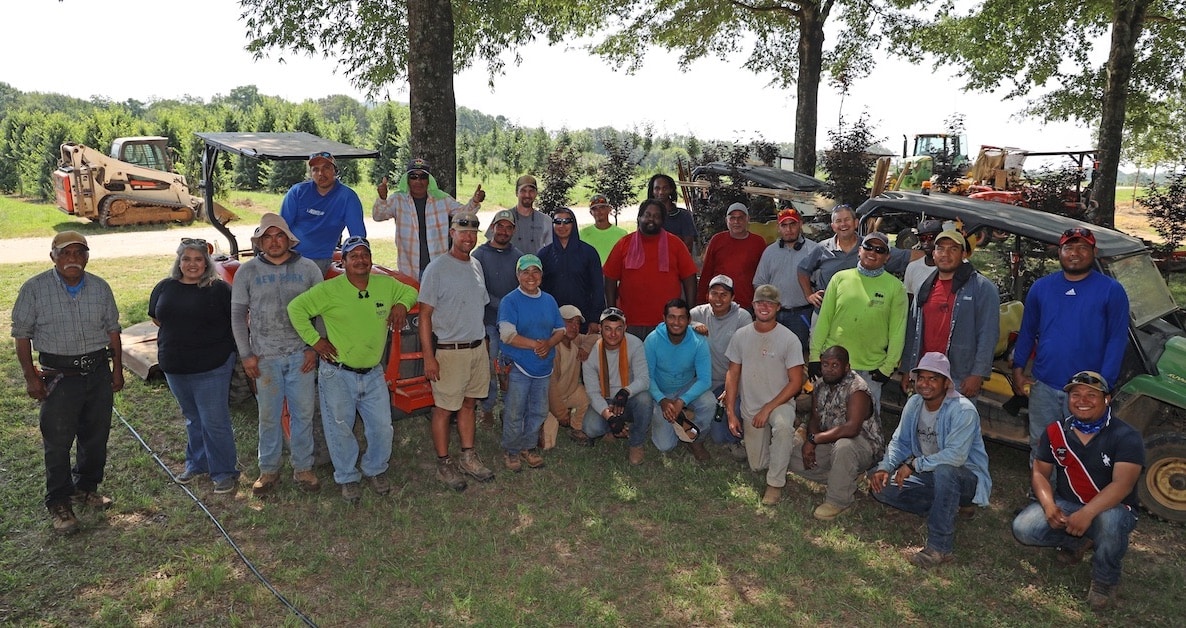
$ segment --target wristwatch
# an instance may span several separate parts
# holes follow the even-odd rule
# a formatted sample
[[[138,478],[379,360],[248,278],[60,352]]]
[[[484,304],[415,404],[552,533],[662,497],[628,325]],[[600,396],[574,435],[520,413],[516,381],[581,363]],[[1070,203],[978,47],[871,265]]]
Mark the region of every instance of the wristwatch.
[[[815,433],[808,432],[807,437],[807,441],[814,445],[817,444],[815,438]]]
[[[913,472],[916,473],[918,472],[915,463],[916,459],[912,455],[905,463],[908,468]]]

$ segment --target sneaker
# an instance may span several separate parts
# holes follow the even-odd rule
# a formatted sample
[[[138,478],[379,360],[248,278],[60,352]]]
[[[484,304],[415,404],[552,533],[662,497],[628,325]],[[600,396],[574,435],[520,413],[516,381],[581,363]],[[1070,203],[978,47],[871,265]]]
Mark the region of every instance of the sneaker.
[[[686,444],[687,445],[697,463],[703,464],[711,460],[711,456],[707,449],[702,441],[697,440]]]
[[[594,443],[593,439],[590,439],[581,429],[574,429],[569,432],[569,436],[572,441],[581,446],[592,447]]]
[[[826,501],[814,510],[813,515],[816,519],[820,520],[829,521],[834,519],[842,513],[848,510],[851,506],[842,507]]]
[[[53,504],[48,507],[52,520],[52,527],[56,534],[63,535],[68,535],[76,533],[79,529],[79,522],[69,503],[63,502]]]
[[[76,505],[106,510],[112,506],[113,500],[96,492],[90,491],[78,491],[71,496],[71,501]]]
[[[642,464],[644,457],[644,450],[643,446],[629,446],[628,459],[630,464],[636,466]]]
[[[185,485],[190,483],[194,479],[207,473],[203,472],[193,471],[188,469],[188,468],[175,477],[175,481],[179,484]]]
[[[1088,538],[1084,538],[1078,547],[1073,549],[1069,548],[1060,548],[1056,555],[1056,559],[1060,564],[1068,566],[1076,565],[1082,561],[1085,555],[1094,545],[1093,539]]]
[[[214,494],[225,494],[234,492],[237,488],[237,478],[232,476],[233,477],[228,477],[214,483]]]
[[[1089,592],[1087,596],[1087,603],[1090,608],[1097,613],[1115,605],[1119,585],[1109,585],[1093,580],[1090,586]]]
[[[341,494],[344,500],[345,500],[351,505],[356,505],[359,503],[361,496],[359,482],[351,482],[340,484]]]
[[[494,479],[494,473],[482,463],[476,452],[472,450],[462,451],[458,465],[460,470],[481,482],[486,482]]]
[[[544,459],[536,449],[532,449],[520,452],[520,458],[526,463],[528,467],[535,469],[543,467],[545,463]]]
[[[279,473],[275,472],[268,473],[266,472],[260,474],[259,478],[253,483],[252,490],[254,496],[262,496],[272,492],[278,484],[280,477]]]
[[[443,460],[438,460],[437,471],[437,478],[448,487],[456,491],[464,491],[468,485],[458,470],[457,466],[451,458],[446,458]]]
[[[767,485],[761,502],[762,505],[773,506],[777,504],[781,501],[783,488]]]
[[[930,568],[939,566],[953,561],[954,557],[952,553],[941,553],[929,547],[927,547],[908,557],[909,562],[917,567],[924,568]]]
[[[508,452],[504,452],[504,465],[509,471],[516,472],[520,472],[522,469],[522,463],[519,454],[511,454]]]
[[[385,472],[367,478],[368,482],[375,493],[381,496],[384,496],[390,493],[391,489],[390,483],[387,477],[387,473]]]
[[[311,470],[297,471],[294,472],[293,479],[297,484],[301,490],[308,492],[318,492],[321,486],[320,482],[316,474]]]

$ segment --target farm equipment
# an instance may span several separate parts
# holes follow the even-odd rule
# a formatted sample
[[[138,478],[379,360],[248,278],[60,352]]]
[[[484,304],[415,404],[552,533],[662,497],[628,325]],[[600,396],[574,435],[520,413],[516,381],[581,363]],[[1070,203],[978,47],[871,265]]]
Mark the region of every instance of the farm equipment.
[[[190,194],[190,188],[185,177],[172,171],[166,137],[126,137],[115,139],[109,156],[82,144],[70,142],[61,144],[59,166],[53,174],[57,207],[63,212],[96,221],[105,227],[173,222],[188,224],[203,212],[204,199]],[[218,204],[213,204],[213,218],[223,225],[233,219],[235,215]]]
[[[966,135],[939,133],[914,135],[913,153],[907,153],[907,138],[903,136],[902,159],[893,189],[920,190],[925,182],[929,182],[936,176],[941,179],[940,183],[960,178],[967,172],[970,162],[967,152],[968,144]]]

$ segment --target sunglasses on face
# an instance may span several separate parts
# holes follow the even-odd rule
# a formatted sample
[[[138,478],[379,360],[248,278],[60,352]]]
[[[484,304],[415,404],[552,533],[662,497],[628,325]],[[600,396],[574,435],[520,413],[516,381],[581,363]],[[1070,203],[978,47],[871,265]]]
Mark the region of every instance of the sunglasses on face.
[[[552,221],[554,225],[567,225],[572,224],[576,221],[570,218],[556,218]]]
[[[479,228],[479,220],[461,219],[454,222],[454,227],[470,227]]]
[[[406,176],[409,181],[414,180],[428,180],[429,176],[423,173],[410,173]]]
[[[871,251],[880,255],[884,255],[889,253],[889,249],[887,246],[879,245],[866,244],[862,244],[862,248],[867,251]]]

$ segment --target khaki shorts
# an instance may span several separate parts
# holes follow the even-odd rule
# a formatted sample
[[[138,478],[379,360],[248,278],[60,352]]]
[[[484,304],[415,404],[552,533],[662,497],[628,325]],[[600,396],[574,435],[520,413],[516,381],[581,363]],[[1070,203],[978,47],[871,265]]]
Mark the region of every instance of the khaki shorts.
[[[488,395],[490,379],[490,366],[489,355],[484,342],[475,347],[468,349],[437,350],[435,354],[439,365],[441,379],[431,382],[435,406],[451,412],[459,410],[465,398],[484,398]]]

